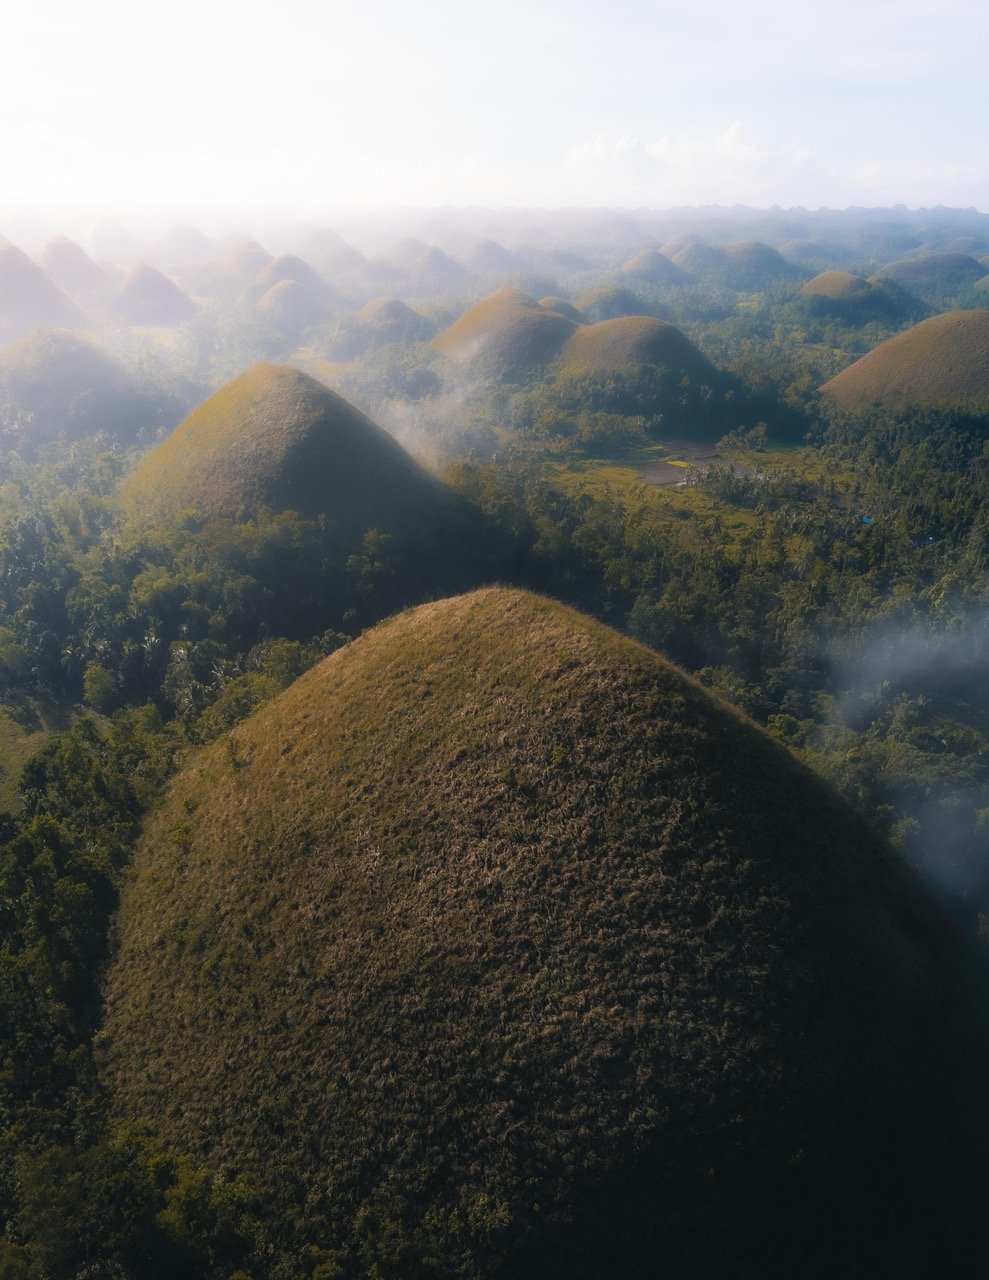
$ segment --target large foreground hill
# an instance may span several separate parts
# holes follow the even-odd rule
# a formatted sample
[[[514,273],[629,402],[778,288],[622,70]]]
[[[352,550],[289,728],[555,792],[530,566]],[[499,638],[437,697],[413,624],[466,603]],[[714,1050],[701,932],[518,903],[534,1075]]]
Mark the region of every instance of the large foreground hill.
[[[332,656],[187,767],[147,826],[120,909],[120,950],[109,975],[102,1064],[120,1119],[148,1121],[162,1139],[222,1172],[247,1171],[262,1185],[268,1219],[281,1242],[339,1250],[340,1275],[438,1277],[883,1277],[967,1275],[960,1117],[974,1125],[956,1008],[954,944],[950,930],[886,845],[784,750],[653,653],[558,604],[517,592],[493,589],[418,608],[383,624]]]

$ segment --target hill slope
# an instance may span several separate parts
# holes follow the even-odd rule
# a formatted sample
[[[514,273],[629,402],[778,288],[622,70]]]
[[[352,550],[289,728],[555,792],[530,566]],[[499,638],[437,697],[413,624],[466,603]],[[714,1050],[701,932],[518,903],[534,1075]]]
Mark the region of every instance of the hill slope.
[[[76,305],[41,268],[15,245],[0,246],[0,342],[8,341],[24,335],[33,328],[48,325],[72,328],[85,326],[86,318]]]
[[[263,507],[295,510],[306,516],[326,516],[333,525],[359,525],[363,529],[381,520],[388,524],[400,516],[424,516],[446,502],[446,489],[419,467],[394,439],[347,401],[298,369],[263,362],[229,382],[195,409],[175,431],[145,456],[123,487],[122,499],[134,520],[144,524],[189,510],[203,517],[248,517]]]
[[[948,405],[962,403],[989,409],[989,309],[950,311],[923,321],[877,347],[823,385],[823,389],[842,409],[864,408],[876,402],[895,407]]]
[[[629,316],[606,320],[578,328],[569,339],[561,354],[560,367],[566,373],[587,373],[626,372],[658,367],[689,376],[692,381],[710,383],[718,377],[714,367],[697,347],[676,327],[656,318],[644,316]]]
[[[532,298],[517,288],[505,286],[470,309],[434,339],[433,345],[445,354],[463,363],[478,362],[497,371],[508,373],[530,370],[545,364],[554,358],[577,327],[568,317],[544,309]]]
[[[562,606],[518,592],[493,589],[405,612],[338,652],[190,765],[147,827],[120,910],[120,950],[109,977],[102,1065],[122,1118],[146,1117],[163,1137],[220,1170],[247,1169],[267,1184],[266,1203],[278,1236],[340,1247],[344,1275],[513,1277],[914,1276],[928,1238],[951,1270],[952,1120],[942,1041],[952,1022],[948,933],[891,853],[850,810],[779,747],[654,654]]]

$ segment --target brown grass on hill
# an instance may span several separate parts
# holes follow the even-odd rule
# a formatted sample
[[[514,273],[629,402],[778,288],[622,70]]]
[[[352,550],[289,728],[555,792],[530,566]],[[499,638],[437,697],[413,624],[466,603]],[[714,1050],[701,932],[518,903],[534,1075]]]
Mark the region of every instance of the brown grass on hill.
[[[853,409],[880,403],[893,407],[930,407],[965,404],[989,408],[989,310],[954,310],[927,319],[882,344],[825,383],[822,389],[840,408]]]
[[[804,284],[801,288],[801,294],[822,297],[828,299],[842,301],[850,299],[869,291],[870,285],[866,279],[858,275],[840,269],[832,269],[820,273]]]
[[[517,288],[505,286],[468,311],[433,340],[433,345],[445,354],[461,362],[478,362],[500,372],[524,371],[543,366],[553,360],[577,326],[567,317],[544,309],[533,299]]]
[[[205,400],[168,437],[146,455],[122,487],[122,501],[132,520],[143,525],[190,511],[200,517],[249,517],[263,508],[295,510],[306,516],[325,516],[332,525],[369,527],[378,521],[409,512],[445,501],[445,488],[419,467],[391,436],[343,398],[298,369],[263,362],[237,377]]]
[[[653,317],[634,316],[602,321],[576,329],[561,353],[559,364],[565,374],[633,371],[647,367],[663,367],[686,375],[696,382],[709,382],[716,377],[716,372],[706,356],[676,327]]]
[[[119,1118],[140,1121],[220,1175],[245,1171],[261,1184],[268,1223],[281,1241],[340,1249],[349,1274],[509,1277],[650,1276],[922,1276],[932,1249],[949,1274],[958,1169],[951,1163],[965,1072],[957,1040],[953,936],[898,859],[842,801],[769,738],[652,652],[556,603],[495,588],[409,611],[361,636],[189,764],[147,826],[122,901],[99,1057]]]

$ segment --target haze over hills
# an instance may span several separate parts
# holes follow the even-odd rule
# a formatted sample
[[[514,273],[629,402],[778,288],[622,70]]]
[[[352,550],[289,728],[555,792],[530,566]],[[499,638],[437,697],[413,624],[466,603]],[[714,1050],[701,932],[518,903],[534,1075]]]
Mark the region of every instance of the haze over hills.
[[[444,354],[462,363],[473,363],[506,372],[538,369],[554,359],[576,327],[572,320],[555,312],[549,311],[522,291],[512,286],[504,286],[469,310],[433,340],[433,345]]]
[[[182,323],[197,312],[197,304],[169,278],[147,263],[140,263],[128,270],[111,295],[109,303],[116,314],[134,326],[171,327]]]
[[[30,452],[43,443],[63,436],[71,440],[99,434],[120,444],[129,444],[163,424],[172,425],[167,401],[154,398],[117,359],[90,340],[67,330],[37,329],[22,340],[0,347],[0,386],[7,420],[0,421],[0,431],[6,446]]]
[[[840,408],[853,409],[879,404],[894,408],[966,405],[984,413],[989,405],[989,310],[953,310],[924,320],[880,345],[824,384],[822,389]]]
[[[40,267],[15,245],[0,246],[0,341],[8,341],[21,337],[33,328],[40,326],[83,327],[87,321],[81,310]]]
[[[109,975],[101,1063],[121,1120],[139,1119],[225,1177],[241,1170],[260,1180],[279,1238],[340,1249],[364,1271],[398,1252],[404,1272],[495,1277],[636,1276],[691,1276],[931,1275],[965,1245],[967,1204],[956,1162],[968,1096],[955,995],[956,959],[951,932],[888,847],[790,755],[655,654],[561,605],[514,591],[489,590],[405,612],[339,651],[185,769],[146,828],[120,910],[120,948]]]

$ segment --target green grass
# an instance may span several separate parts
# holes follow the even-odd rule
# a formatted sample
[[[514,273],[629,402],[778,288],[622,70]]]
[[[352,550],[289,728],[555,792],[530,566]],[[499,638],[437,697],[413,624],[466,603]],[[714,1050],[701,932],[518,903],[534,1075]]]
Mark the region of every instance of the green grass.
[[[781,1274],[847,1275],[876,1248],[909,1257],[919,1206],[901,1174],[901,1148],[910,1150],[926,1214],[938,1212],[938,1160],[926,1186],[927,1146],[946,1141],[940,1056],[951,1012],[948,933],[894,856],[851,811],[777,744],[652,652],[559,604],[516,591],[492,589],[402,613],[340,650],[191,763],[147,825],[119,914],[120,951],[109,976],[101,1061],[121,1119],[140,1119],[215,1170],[246,1171],[267,1186],[268,1217],[282,1236],[341,1246],[354,1274],[515,1277],[652,1274],[657,1252],[675,1242],[664,1275],[762,1274],[782,1257]],[[797,1268],[809,1237],[817,1242],[813,1269]],[[839,1204],[847,1205],[840,1232],[829,1231]],[[877,1216],[890,1227],[875,1245]],[[716,1204],[718,1232],[704,1229]]]

